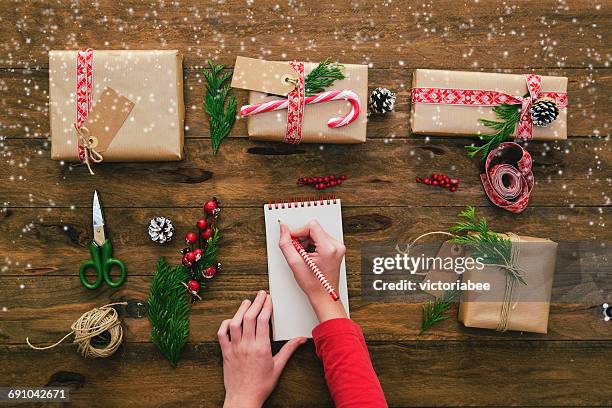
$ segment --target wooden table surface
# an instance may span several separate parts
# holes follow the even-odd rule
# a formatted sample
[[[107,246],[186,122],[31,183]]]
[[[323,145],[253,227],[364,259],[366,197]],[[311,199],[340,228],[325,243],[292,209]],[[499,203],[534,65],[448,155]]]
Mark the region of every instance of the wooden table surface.
[[[353,319],[362,325],[374,364],[390,406],[611,406],[612,324],[603,322],[600,304],[552,304],[548,334],[507,333],[465,328],[452,317],[417,339],[421,316],[419,303],[369,302],[360,295],[360,244],[391,239],[403,242],[427,230],[449,228],[464,205],[475,205],[497,230],[551,238],[556,241],[612,242],[610,111],[612,76],[609,66],[612,5],[609,1],[456,1],[276,1],[129,1],[99,0],[91,2],[1,0],[0,5],[0,273],[0,386],[70,386],[73,403],[80,406],[220,406],[224,395],[220,353],[215,334],[221,320],[233,313],[241,300],[268,286],[262,204],[272,197],[290,197],[304,193],[293,182],[302,175],[332,173],[348,175],[349,180],[339,191],[343,206],[350,300]],[[48,50],[88,48],[101,49],[178,49],[185,55],[186,159],[177,163],[101,164],[94,178],[83,168],[51,161],[48,109]],[[552,143],[530,142],[537,186],[527,211],[517,216],[492,207],[481,189],[478,164],[466,157],[462,146],[471,140],[415,136],[409,132],[409,93],[413,69],[424,68],[561,75],[569,77],[569,140]],[[382,85],[397,92],[396,112],[370,118],[365,145],[288,145],[248,141],[245,121],[240,119],[216,158],[211,153],[207,120],[202,111],[203,84],[202,67],[209,57],[231,66],[238,55],[278,60],[297,59],[318,61],[330,55],[341,62],[370,64],[369,89]],[[223,202],[221,254],[223,270],[191,311],[191,335],[178,368],[172,369],[150,343],[148,320],[124,319],[125,343],[112,359],[84,360],[69,341],[51,351],[32,351],[23,343],[27,335],[37,343],[51,343],[64,335],[77,317],[94,306],[127,299],[146,299],[155,262],[161,254],[177,262],[181,239],[162,247],[149,242],[146,230],[149,219],[160,214],[171,218],[181,236],[201,213],[201,203],[213,194]],[[91,236],[91,200],[93,188],[101,190],[116,256],[128,264],[129,281],[118,289],[85,290],[79,283],[76,267],[86,256]],[[311,342],[295,353],[267,405],[271,406],[323,407],[333,405]],[[455,194],[413,183],[414,179],[436,171],[457,175],[463,183]],[[245,92],[238,92],[239,103],[245,101]]]

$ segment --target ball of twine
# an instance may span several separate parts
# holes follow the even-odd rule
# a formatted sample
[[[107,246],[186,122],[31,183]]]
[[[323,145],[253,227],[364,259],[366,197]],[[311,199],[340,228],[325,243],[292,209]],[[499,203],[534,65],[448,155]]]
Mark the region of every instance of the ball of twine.
[[[73,342],[78,345],[78,350],[85,358],[103,358],[111,356],[118,348],[122,344],[123,332],[117,311],[111,306],[118,305],[127,305],[127,301],[109,304],[98,308],[95,308],[85,313],[76,321],[71,326],[72,331],[54,344],[49,346],[41,347],[35,346],[30,343],[29,338],[26,338],[26,342],[32,349],[43,350],[54,348],[73,334],[75,335]],[[108,332],[110,336],[109,342],[102,347],[94,347],[91,340],[104,332]]]

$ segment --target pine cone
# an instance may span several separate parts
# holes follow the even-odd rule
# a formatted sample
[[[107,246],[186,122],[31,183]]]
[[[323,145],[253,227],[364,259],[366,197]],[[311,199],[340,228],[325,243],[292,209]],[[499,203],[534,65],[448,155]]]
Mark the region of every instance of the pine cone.
[[[383,114],[394,110],[394,106],[396,99],[396,95],[388,89],[380,87],[373,90],[370,96],[369,103],[371,110],[374,112]]]
[[[148,232],[152,241],[162,244],[170,241],[173,235],[174,229],[171,220],[164,217],[156,217],[151,219],[149,227]]]
[[[545,127],[554,121],[557,117],[559,113],[559,109],[556,104],[552,99],[548,98],[542,98],[535,101],[531,109],[531,114],[533,125],[543,127]]]

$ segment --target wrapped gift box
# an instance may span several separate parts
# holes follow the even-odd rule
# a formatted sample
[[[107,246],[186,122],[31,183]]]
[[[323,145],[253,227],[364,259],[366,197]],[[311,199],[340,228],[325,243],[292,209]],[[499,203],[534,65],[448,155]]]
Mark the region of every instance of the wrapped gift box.
[[[93,55],[93,84],[92,89],[93,113],[96,109],[95,104],[106,89],[110,88],[122,97],[132,102],[133,106],[126,119],[121,121],[119,129],[106,149],[101,153],[104,161],[174,161],[183,159],[184,119],[182,56],[177,50],[152,51],[136,50],[94,50]],[[77,51],[50,51],[49,56],[51,137],[52,141],[51,157],[55,160],[78,161],[78,136],[74,124],[76,120],[76,81]]]
[[[359,96],[361,107],[359,117],[353,122],[348,125],[337,128],[328,128],[327,123],[328,119],[345,115],[350,109],[350,103],[342,100],[319,103],[305,106],[302,130],[302,143],[331,143],[352,144],[365,142],[366,138],[368,87],[368,69],[367,65],[343,64],[345,79],[336,81],[326,90],[351,90]],[[248,117],[248,134],[251,139],[265,141],[283,141],[286,129],[287,109],[256,114]],[[287,64],[287,72],[292,72],[287,62],[270,62],[266,61],[269,65],[264,65],[264,70],[260,69],[244,73],[235,71],[232,86],[244,89],[266,88],[264,82],[275,77],[271,74],[266,76],[265,68],[269,66],[270,72],[279,70],[278,64]],[[250,105],[262,103],[281,98],[264,92],[250,91],[248,101]],[[319,64],[306,62],[304,66],[306,76]],[[239,57],[242,68],[249,59]]]
[[[411,125],[412,133],[418,134],[442,136],[475,136],[477,132],[486,133],[493,133],[491,129],[481,124],[478,119],[498,120],[491,107],[484,107],[442,104],[417,103],[412,103],[411,112]],[[487,73],[420,69],[416,69],[413,75],[412,88],[445,88],[496,91],[522,97],[527,93],[526,76],[517,74]],[[567,138],[567,108],[560,108],[558,117],[547,127],[533,127],[533,140],[554,140]],[[542,76],[542,83],[541,92],[567,92],[567,77]]]

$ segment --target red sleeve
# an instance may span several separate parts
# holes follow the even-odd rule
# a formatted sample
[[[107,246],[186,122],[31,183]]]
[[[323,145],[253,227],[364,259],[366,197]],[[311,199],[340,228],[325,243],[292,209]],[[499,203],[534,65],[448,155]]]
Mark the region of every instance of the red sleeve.
[[[358,407],[387,407],[384,395],[376,374],[373,369],[370,358],[360,326],[349,319],[343,318],[329,320],[316,326],[312,332],[317,354],[323,363],[327,385],[337,408]]]

